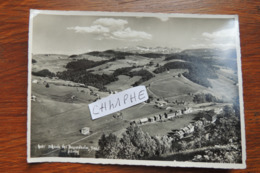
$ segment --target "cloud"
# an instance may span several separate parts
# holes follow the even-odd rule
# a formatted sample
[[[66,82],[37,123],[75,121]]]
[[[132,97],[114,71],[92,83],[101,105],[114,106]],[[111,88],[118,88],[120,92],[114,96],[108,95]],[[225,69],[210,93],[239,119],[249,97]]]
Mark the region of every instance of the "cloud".
[[[152,39],[152,35],[143,31],[138,31],[134,30],[129,27],[125,27],[128,23],[128,21],[126,20],[110,18],[99,18],[93,22],[91,26],[81,27],[83,26],[70,27],[66,28],[69,30],[73,30],[77,33],[85,33],[92,34],[94,35],[96,40],[101,40],[108,39],[112,40],[131,41],[140,41],[150,39]]]
[[[92,25],[94,26],[86,27],[82,27],[78,26],[74,27],[70,27],[66,28],[69,30],[73,30],[77,33],[92,33],[96,34],[103,33],[108,33],[110,31],[109,28],[99,25]]]
[[[124,40],[125,39],[133,41],[140,41],[146,39],[152,39],[152,35],[145,32],[139,31],[135,31],[130,29],[132,28],[127,28],[123,30],[116,31],[112,33],[115,38]]]
[[[129,23],[125,20],[120,19],[106,18],[100,18],[93,22],[94,25],[99,25],[107,27],[111,29],[112,30],[117,30],[124,29],[124,25],[128,24]]]
[[[226,29],[218,31],[211,33],[205,32],[201,35],[209,39],[219,40],[220,39],[234,39],[235,37],[235,32],[233,28],[229,28],[231,29]]]
[[[207,32],[202,33],[201,38],[194,38],[191,40],[200,41],[200,43],[192,45],[193,48],[215,48],[226,49],[235,48],[235,39],[236,33],[233,27],[229,29],[224,29],[217,31],[211,33]]]

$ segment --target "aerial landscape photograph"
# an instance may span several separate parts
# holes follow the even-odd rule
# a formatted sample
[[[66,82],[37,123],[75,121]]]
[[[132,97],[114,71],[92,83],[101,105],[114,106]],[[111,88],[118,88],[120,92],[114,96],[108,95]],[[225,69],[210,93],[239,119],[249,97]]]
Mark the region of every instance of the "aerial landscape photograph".
[[[217,18],[189,17],[176,17],[164,15],[101,15],[75,15],[39,14],[34,16],[31,31],[30,74],[30,147],[30,158],[84,158],[118,160],[126,160],[209,163],[243,164],[243,139],[241,122],[244,117],[241,107],[242,103],[241,86],[240,52],[237,22],[235,18],[221,17]],[[148,94],[148,100],[139,104],[93,120],[88,105],[101,99],[137,86],[145,86]]]

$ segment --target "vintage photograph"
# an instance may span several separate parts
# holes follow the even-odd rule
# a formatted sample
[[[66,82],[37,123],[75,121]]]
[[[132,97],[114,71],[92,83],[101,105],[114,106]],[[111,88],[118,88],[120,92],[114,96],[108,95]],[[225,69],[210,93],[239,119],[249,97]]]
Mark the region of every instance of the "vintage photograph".
[[[29,37],[28,94],[28,136],[27,145],[28,162],[70,162],[112,164],[192,167],[233,168],[246,168],[243,96],[238,15],[205,15],[183,14],[138,13],[55,11],[31,10],[30,15]],[[148,94],[148,100],[114,113],[93,120],[88,105],[107,97],[137,86],[145,86]],[[99,111],[103,111],[107,107],[101,106]]]

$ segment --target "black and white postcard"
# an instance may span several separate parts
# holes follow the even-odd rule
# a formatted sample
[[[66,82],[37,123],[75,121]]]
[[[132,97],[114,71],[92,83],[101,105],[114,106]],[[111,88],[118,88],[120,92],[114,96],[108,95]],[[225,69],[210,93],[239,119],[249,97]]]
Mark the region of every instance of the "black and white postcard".
[[[246,167],[245,137],[240,44],[238,15],[206,15],[184,14],[138,13],[59,11],[31,10],[29,32],[28,89],[28,131],[27,146],[28,162],[70,162],[100,164],[140,165],[153,166],[190,167],[229,168],[241,169]]]

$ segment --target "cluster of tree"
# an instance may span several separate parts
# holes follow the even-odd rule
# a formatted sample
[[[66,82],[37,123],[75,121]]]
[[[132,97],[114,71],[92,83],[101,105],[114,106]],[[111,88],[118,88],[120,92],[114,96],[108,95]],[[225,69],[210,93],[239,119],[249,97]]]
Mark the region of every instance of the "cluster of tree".
[[[71,81],[78,83],[82,83],[86,85],[93,86],[100,89],[101,90],[106,90],[105,85],[113,81],[116,81],[117,79],[115,76],[111,75],[101,74],[103,75],[93,74],[87,71],[83,70],[73,71],[75,70],[68,70],[61,72],[57,72],[57,77],[59,77],[61,79]]]
[[[211,85],[209,81],[208,82],[208,78],[213,79],[219,78],[218,77],[216,73],[216,67],[211,66],[207,64],[199,63],[181,62],[169,62],[162,66],[161,66],[154,70],[154,73],[161,73],[166,71],[170,69],[187,69],[190,71],[188,72],[183,73],[183,74],[185,77],[196,83],[206,87],[211,87]]]
[[[37,72],[32,72],[33,75],[43,77],[54,77],[55,75],[55,74],[51,72],[47,69],[42,69],[44,70],[41,70]]]
[[[205,93],[202,93],[194,95],[193,100],[194,103],[200,103],[213,102],[217,102],[219,103],[224,102],[222,101],[211,94],[209,93],[203,94]]]
[[[180,62],[176,61],[178,62],[171,62],[167,63],[164,65],[159,67],[154,70],[154,74],[155,72],[156,74],[164,72],[170,69],[190,69],[192,68],[190,63],[184,62]]]
[[[108,135],[103,134],[99,141],[99,148],[100,150],[96,152],[96,157],[99,158],[127,159],[157,159],[165,156],[169,156],[174,155],[174,151],[180,153],[183,151],[192,150],[200,148],[207,148],[209,149],[214,148],[217,144],[223,148],[230,146],[239,149],[241,146],[240,127],[239,118],[232,116],[219,118],[215,123],[212,123],[206,126],[195,127],[195,130],[192,135],[188,138],[183,138],[181,139],[168,136],[151,136],[150,134],[143,132],[141,128],[136,125],[132,125],[127,128],[125,134],[124,132],[121,138],[120,138],[111,133]],[[226,162],[238,162],[241,160],[241,156],[238,151],[236,156],[233,151],[229,150],[230,152],[228,157],[233,157],[233,160],[224,160]],[[222,160],[218,160],[219,155],[212,155],[208,161],[214,161],[222,162]],[[230,110],[225,110],[226,115]],[[192,159],[193,155],[188,159]],[[174,160],[178,160],[175,157]]]
[[[142,83],[143,82],[148,80],[152,78],[153,76],[153,74],[146,70],[142,69],[138,71],[130,71],[135,68],[133,67],[123,67],[125,68],[120,68],[114,71],[113,75],[116,76],[121,75],[125,75],[131,77],[137,76],[141,76],[141,79],[133,84],[133,86],[136,86]]]
[[[80,83],[84,83],[82,84],[93,86],[102,90],[106,90],[105,85],[106,85],[117,80],[118,80],[117,76],[122,75],[126,75],[131,77],[136,76],[141,76],[141,79],[136,82],[132,85],[134,86],[139,85],[139,84],[152,78],[154,76],[149,71],[145,70],[134,71],[132,72],[130,71],[134,68],[132,67],[128,67],[122,68],[115,70],[113,74],[109,75],[104,74],[100,75],[98,74],[94,74],[90,72],[85,70],[86,66],[91,66],[91,62],[89,65],[84,65],[84,63],[83,63],[77,67],[76,65],[74,70],[71,65],[69,65],[71,68],[65,71],[61,72],[57,72],[56,76],[61,79],[75,82]],[[86,63],[87,63],[88,59],[87,61],[82,61]],[[80,59],[79,61],[75,61],[77,62],[81,62]],[[73,66],[75,65],[74,63]]]
[[[89,55],[101,57],[111,57],[119,59],[125,59],[125,57],[130,55],[134,55],[133,53],[127,52],[118,51],[112,50],[107,50],[105,51],[94,51],[87,53]]]
[[[95,51],[87,53],[89,55],[103,57],[113,57],[121,59],[125,59],[126,56],[134,55],[135,56],[141,56],[149,58],[159,58],[163,56],[165,56],[165,54],[159,53],[140,53],[134,52],[136,53],[129,52],[119,51],[111,50],[108,50],[104,51]]]
[[[141,76],[141,79],[134,83],[133,86],[137,86],[143,82],[144,82],[152,78],[153,76],[154,78],[153,74],[146,70],[142,70],[144,69],[137,71],[135,71],[131,72],[130,76]]]
[[[120,68],[115,70],[113,73],[114,76],[125,75],[130,76],[131,74],[130,70],[131,71],[134,67],[123,67],[125,68]]]
[[[122,138],[118,138],[118,137],[111,133],[108,135],[103,134],[100,139],[99,142],[99,149],[96,153],[96,157],[99,158],[103,158],[124,159],[150,159],[154,157],[170,151],[170,146],[171,142],[170,142],[168,137],[167,136],[163,137],[152,137],[147,133],[143,132],[141,128],[140,127],[136,125],[132,125],[127,128],[125,133],[123,134]]]
[[[106,63],[112,61],[112,60],[97,61],[93,61],[85,59],[80,59],[80,60],[69,62],[66,66],[67,69],[75,71],[85,70],[90,68],[98,66]]]

